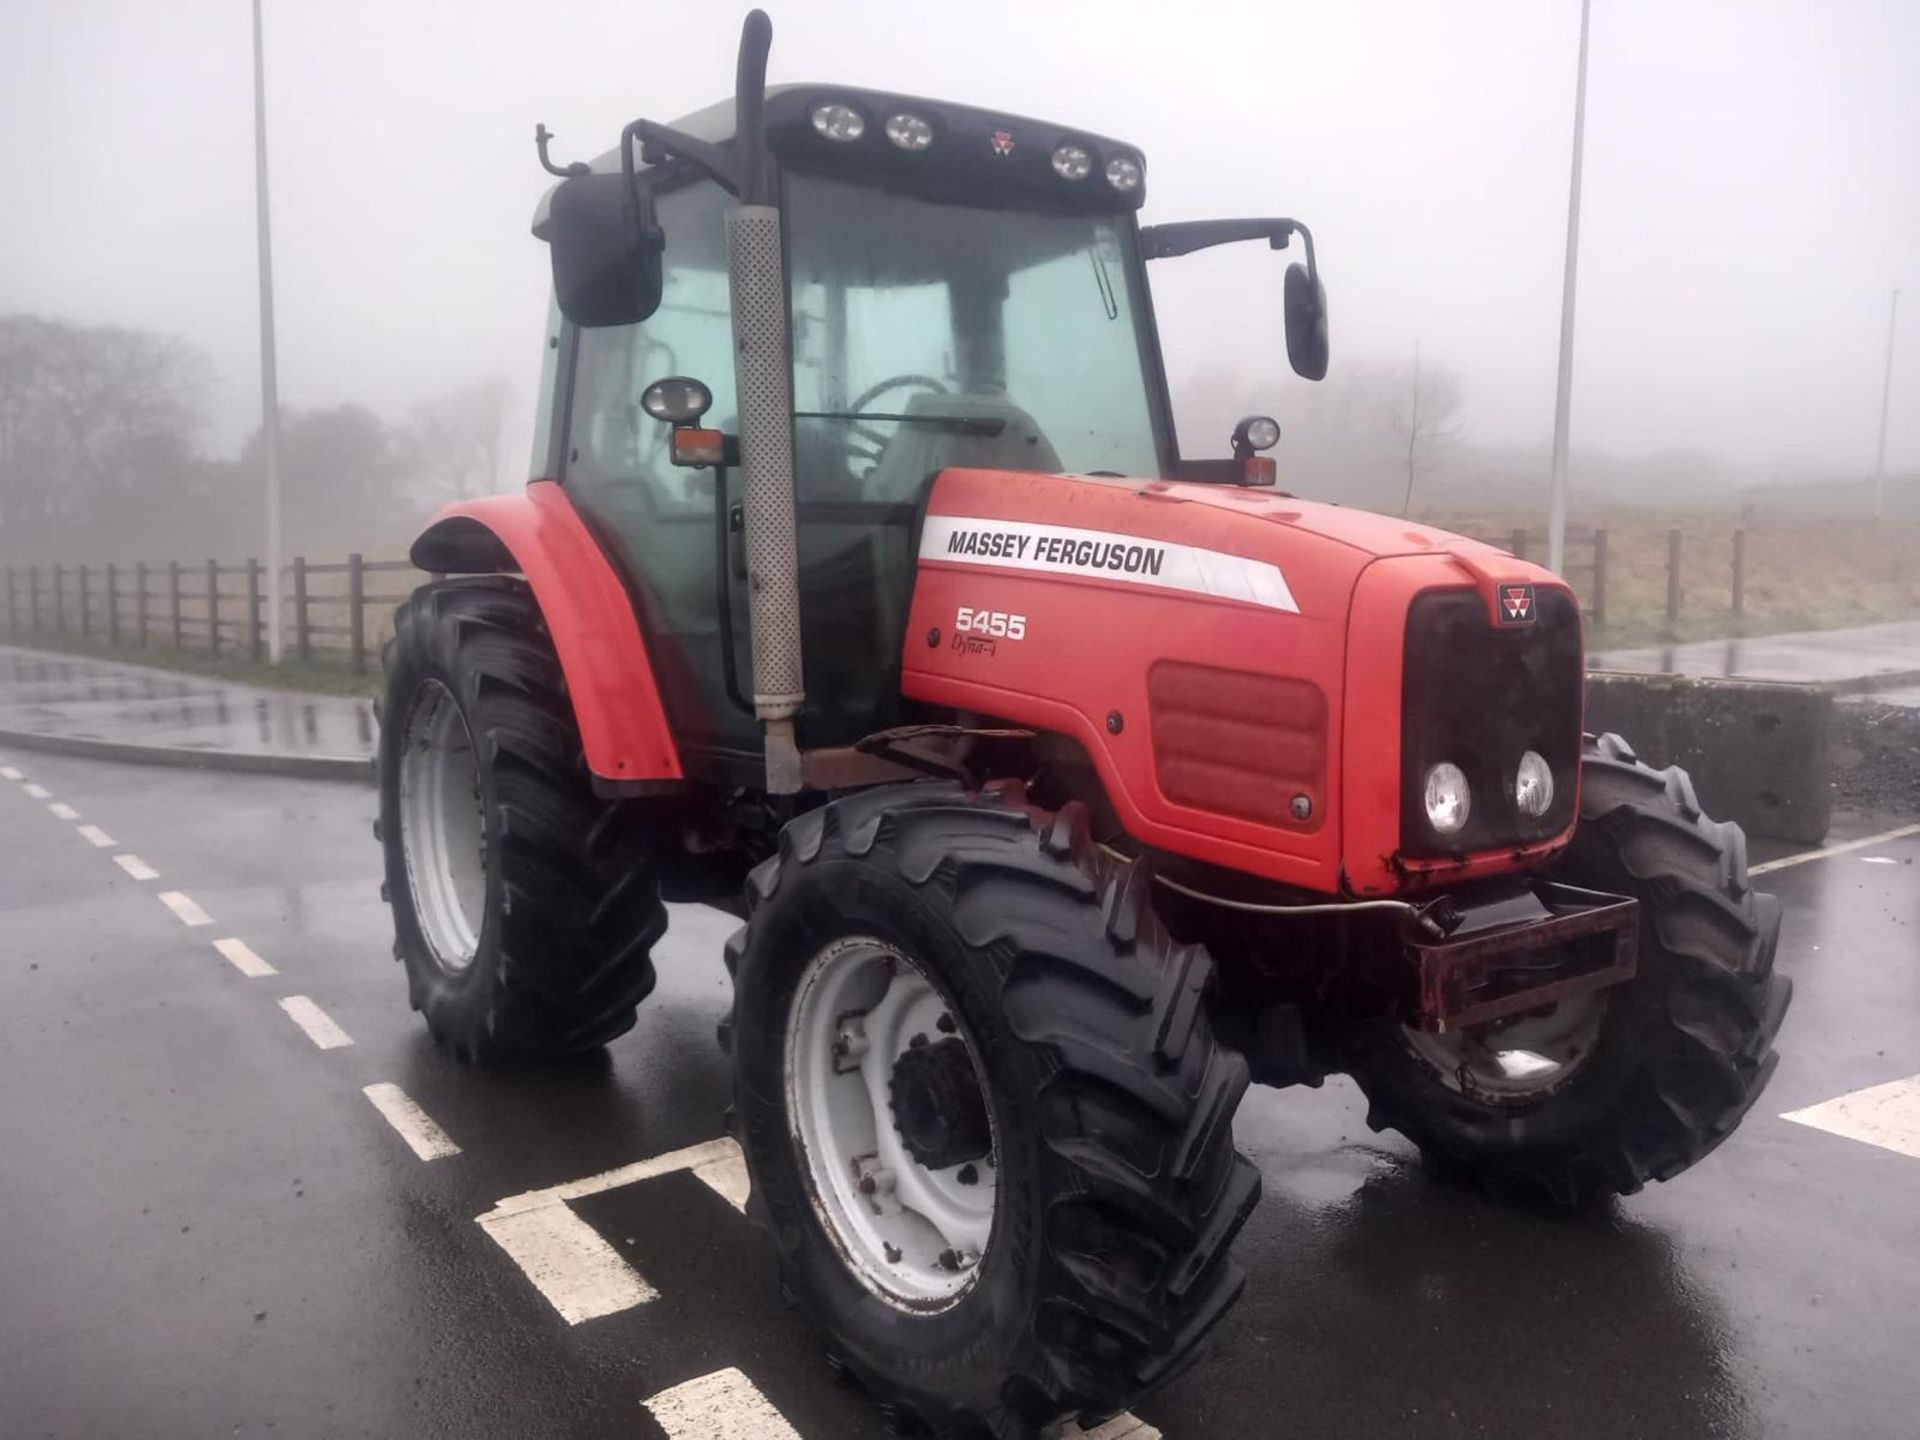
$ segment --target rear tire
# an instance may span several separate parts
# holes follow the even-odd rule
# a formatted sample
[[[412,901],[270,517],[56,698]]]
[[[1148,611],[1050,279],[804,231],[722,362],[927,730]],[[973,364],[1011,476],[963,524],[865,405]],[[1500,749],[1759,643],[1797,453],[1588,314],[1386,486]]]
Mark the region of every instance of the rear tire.
[[[750,920],[727,948],[737,978],[733,1039],[738,1127],[752,1175],[753,1215],[771,1232],[787,1287],[821,1328],[833,1366],[862,1383],[890,1418],[945,1436],[1023,1440],[1063,1417],[1105,1418],[1181,1369],[1244,1286],[1228,1246],[1259,1196],[1258,1172],[1233,1148],[1231,1119],[1249,1080],[1243,1058],[1215,1043],[1205,1004],[1213,967],[1202,948],[1173,943],[1148,907],[1144,870],[1105,858],[1090,844],[1082,806],[1053,815],[942,782],[863,791],[794,820],[749,883]],[[903,1302],[885,1268],[853,1259],[874,1249],[834,1207],[800,1115],[846,1076],[839,1064],[817,1076],[805,1064],[805,998],[824,964],[874,943],[903,958],[949,1012],[937,1029],[965,1041],[991,1128],[991,1232],[966,1284],[919,1306]],[[904,1139],[913,1121],[896,1088],[859,1123],[895,1124]],[[860,1025],[859,1054],[879,1028],[879,1003],[842,1019]]]
[[[463,1060],[494,1063],[555,1058],[593,1049],[629,1029],[656,979],[649,953],[666,926],[641,808],[596,798],[560,669],[536,603],[522,582],[488,578],[424,586],[399,608],[387,652],[379,764],[386,893],[396,922],[395,955],[406,967],[410,997],[436,1039]]]
[[[1770,1078],[1778,1058],[1771,1046],[1791,997],[1790,981],[1772,971],[1781,921],[1778,901],[1750,886],[1743,831],[1705,817],[1684,771],[1646,767],[1617,735],[1585,740],[1579,827],[1553,877],[1574,885],[1634,897],[1641,906],[1636,977],[1606,992],[1590,1046],[1529,1093],[1523,1084],[1499,1094],[1481,1092],[1465,1077],[1448,1082],[1416,1038],[1396,1024],[1372,1024],[1354,1036],[1348,1067],[1370,1102],[1369,1125],[1396,1129],[1413,1139],[1437,1170],[1475,1180],[1491,1194],[1571,1205],[1593,1196],[1636,1193],[1648,1180],[1668,1180],[1706,1156],[1734,1130]]]

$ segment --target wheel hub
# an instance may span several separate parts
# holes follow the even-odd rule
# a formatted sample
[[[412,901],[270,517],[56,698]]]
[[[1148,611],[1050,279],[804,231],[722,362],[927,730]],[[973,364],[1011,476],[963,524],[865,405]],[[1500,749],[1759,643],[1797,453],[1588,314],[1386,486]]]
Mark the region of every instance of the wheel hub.
[[[992,1151],[992,1137],[986,1106],[965,1043],[955,1037],[935,1043],[912,1045],[895,1065],[889,1088],[892,1120],[909,1154],[925,1168],[939,1170],[986,1158]]]

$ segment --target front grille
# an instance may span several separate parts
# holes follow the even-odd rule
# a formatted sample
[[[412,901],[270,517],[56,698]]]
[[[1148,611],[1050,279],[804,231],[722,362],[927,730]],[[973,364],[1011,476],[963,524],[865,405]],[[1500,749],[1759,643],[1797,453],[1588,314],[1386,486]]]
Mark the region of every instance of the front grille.
[[[1569,592],[1542,586],[1537,593],[1537,622],[1528,627],[1495,627],[1482,597],[1473,590],[1427,591],[1409,607],[1403,680],[1401,854],[1416,858],[1438,858],[1539,841],[1561,832],[1570,823],[1576,799],[1584,684],[1579,612]],[[1461,767],[1472,789],[1468,824],[1455,836],[1439,838],[1427,822],[1422,795],[1427,770],[1445,760]],[[1522,816],[1513,803],[1510,781],[1521,755],[1530,748],[1548,760],[1554,779],[1554,800],[1546,816]]]

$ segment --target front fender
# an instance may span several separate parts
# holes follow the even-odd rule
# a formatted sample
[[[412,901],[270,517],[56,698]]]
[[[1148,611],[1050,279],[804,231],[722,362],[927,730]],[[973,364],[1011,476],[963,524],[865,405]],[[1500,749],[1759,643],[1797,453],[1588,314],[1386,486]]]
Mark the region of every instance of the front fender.
[[[451,504],[440,510],[412,546],[411,559],[419,569],[442,574],[520,573],[527,580],[550,633],[568,688],[590,771],[599,779],[615,782],[680,780],[684,775],[633,603],[620,577],[558,483],[535,480],[522,494],[493,496]]]

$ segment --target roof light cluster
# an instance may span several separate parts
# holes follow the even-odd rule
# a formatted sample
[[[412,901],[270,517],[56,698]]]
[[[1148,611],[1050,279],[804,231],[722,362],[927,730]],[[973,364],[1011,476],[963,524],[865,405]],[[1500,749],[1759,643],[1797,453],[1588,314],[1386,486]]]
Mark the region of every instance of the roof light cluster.
[[[1143,164],[1135,154],[1114,154],[1102,160],[1091,144],[1065,139],[1051,151],[1051,169],[1064,181],[1077,184],[1100,172],[1112,189],[1126,195],[1138,191],[1143,183]],[[826,140],[838,144],[852,144],[864,140],[870,126],[865,112],[844,100],[826,100],[812,106],[810,117],[813,129]],[[933,146],[938,135],[932,120],[907,108],[886,115],[879,128],[889,143],[906,153],[922,153]],[[1013,153],[1017,136],[1010,130],[996,131],[991,139],[996,153],[1003,156]]]

